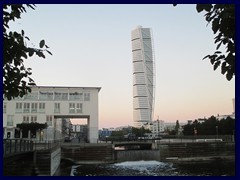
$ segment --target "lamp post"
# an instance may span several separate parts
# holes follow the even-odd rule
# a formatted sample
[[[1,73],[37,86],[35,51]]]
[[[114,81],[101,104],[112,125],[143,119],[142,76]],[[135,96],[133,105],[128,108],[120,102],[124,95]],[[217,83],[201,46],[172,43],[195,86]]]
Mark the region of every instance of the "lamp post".
[[[218,126],[216,126],[216,130],[217,140],[218,138]]]

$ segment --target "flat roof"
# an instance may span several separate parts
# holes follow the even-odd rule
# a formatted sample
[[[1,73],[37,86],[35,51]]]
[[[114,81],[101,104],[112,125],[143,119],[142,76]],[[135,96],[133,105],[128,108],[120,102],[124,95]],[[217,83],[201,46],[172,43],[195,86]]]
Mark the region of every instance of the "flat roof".
[[[70,86],[33,86],[30,88],[59,88],[59,89],[63,88],[67,89],[66,88],[68,89],[75,88],[90,89],[98,89],[98,93],[100,91],[101,87],[84,87]]]

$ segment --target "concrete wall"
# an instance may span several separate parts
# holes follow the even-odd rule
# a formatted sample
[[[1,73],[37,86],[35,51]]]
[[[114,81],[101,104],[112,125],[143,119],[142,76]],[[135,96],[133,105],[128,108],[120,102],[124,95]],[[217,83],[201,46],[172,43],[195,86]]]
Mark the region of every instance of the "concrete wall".
[[[146,160],[151,160],[160,161],[160,151],[158,150],[130,150],[126,151],[115,151],[115,160],[116,162],[133,161]]]
[[[60,166],[61,158],[61,148],[56,149],[54,152],[51,153],[51,176],[53,176],[56,172],[59,166]]]
[[[235,155],[235,143],[217,142],[206,143],[205,142],[201,143],[179,143],[161,144],[157,146],[160,150],[160,155],[161,161],[167,161],[170,159],[188,158],[205,157],[230,157],[230,156],[234,157]]]

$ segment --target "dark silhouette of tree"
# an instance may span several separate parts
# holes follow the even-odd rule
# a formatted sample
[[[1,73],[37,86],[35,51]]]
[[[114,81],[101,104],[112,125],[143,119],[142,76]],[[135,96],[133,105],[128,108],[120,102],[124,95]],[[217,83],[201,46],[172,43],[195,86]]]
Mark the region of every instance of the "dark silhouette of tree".
[[[28,132],[30,129],[31,133],[31,134],[36,135],[36,131],[38,130],[42,130],[48,127],[46,123],[20,123],[22,124],[17,124],[16,127],[22,130],[23,136],[24,137],[28,137]]]
[[[132,133],[134,134],[138,137],[143,137],[145,133],[150,133],[152,132],[148,129],[146,129],[142,126],[141,128],[132,127]]]
[[[226,76],[227,80],[230,81],[235,75],[235,5],[233,4],[197,4],[196,7],[198,13],[205,11],[205,18],[208,24],[211,24],[213,33],[216,34],[215,39],[214,37],[214,42],[216,45],[216,50],[213,55],[208,55],[203,58],[204,59],[208,58],[213,66],[214,71],[215,70],[220,66],[221,66],[221,73]],[[220,47],[224,47],[226,50],[226,52],[219,51]],[[175,3],[174,6],[176,5]]]
[[[180,126],[178,119],[176,122],[175,129],[175,134],[178,135],[179,134],[179,130]]]
[[[231,135],[234,133],[235,127],[235,119],[230,118],[232,117],[228,117],[225,119],[217,120],[216,117],[212,116],[211,117],[205,120],[206,121],[201,123],[196,120],[191,124],[187,124],[183,126],[183,134],[186,135],[194,135],[194,129],[197,130],[197,135],[217,135],[215,134],[224,135]]]
[[[29,76],[32,74],[31,69],[24,66],[24,60],[34,55],[36,55],[41,58],[45,58],[44,51],[52,55],[52,53],[46,49],[50,48],[46,45],[44,40],[41,40],[39,44],[39,48],[31,47],[27,46],[27,41],[31,41],[25,34],[24,30],[21,30],[21,32],[11,31],[9,28],[9,22],[14,21],[17,19],[21,19],[21,14],[26,12],[26,7],[34,10],[36,5],[30,4],[25,5],[21,4],[3,4],[3,43],[4,47],[3,58],[3,96],[9,100],[18,96],[22,97],[29,92],[31,92],[31,86],[35,85],[34,80]]]

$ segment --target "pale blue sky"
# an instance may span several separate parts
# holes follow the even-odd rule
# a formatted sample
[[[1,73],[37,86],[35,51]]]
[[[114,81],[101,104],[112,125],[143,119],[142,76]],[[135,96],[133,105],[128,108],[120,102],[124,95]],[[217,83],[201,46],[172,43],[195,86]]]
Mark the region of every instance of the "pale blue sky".
[[[132,65],[131,42],[131,32],[136,26],[141,25],[148,28],[152,28],[154,40],[156,71],[156,93],[154,117],[161,119],[166,122],[185,121],[189,119],[195,119],[220,114],[229,114],[233,112],[232,100],[235,96],[235,78],[230,82],[226,80],[225,76],[221,75],[220,70],[214,71],[209,60],[201,60],[205,55],[213,53],[215,49],[213,42],[214,36],[211,29],[207,24],[202,14],[197,13],[194,5],[179,5],[175,7],[171,5],[91,5],[46,5],[37,5],[36,11],[30,10],[22,16],[22,20],[15,23],[12,27],[18,29],[24,29],[26,34],[37,47],[40,39],[44,39],[54,56],[47,55],[46,59],[33,58],[25,61],[25,65],[32,68],[33,78],[38,85],[61,86],[87,86],[102,87],[99,96],[99,127],[115,127],[123,125],[132,125]]]

